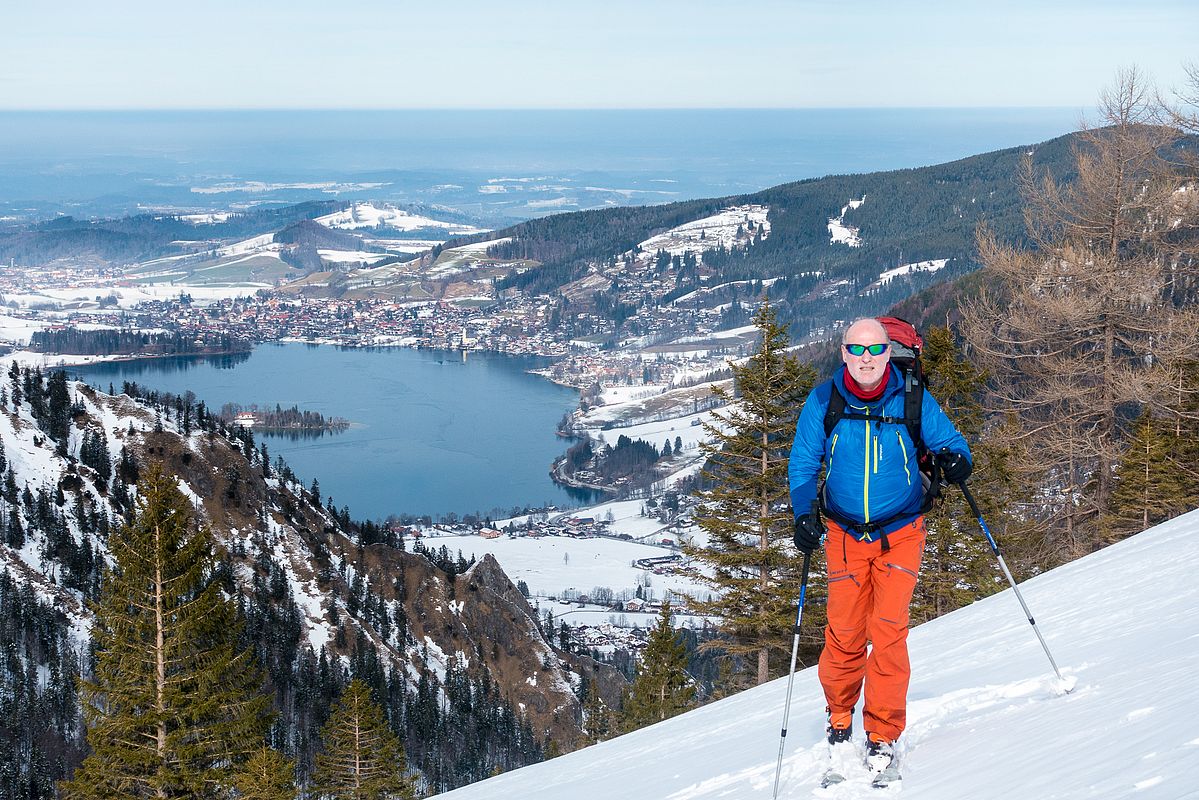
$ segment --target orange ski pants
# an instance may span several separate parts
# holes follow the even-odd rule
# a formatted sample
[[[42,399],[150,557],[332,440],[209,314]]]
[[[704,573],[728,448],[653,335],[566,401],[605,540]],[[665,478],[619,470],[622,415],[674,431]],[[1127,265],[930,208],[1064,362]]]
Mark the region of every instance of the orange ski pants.
[[[828,571],[827,627],[818,672],[830,713],[852,712],[865,686],[864,731],[895,742],[906,726],[906,703],[910,674],[908,651],[909,607],[917,579],[926,537],[923,517],[919,518],[887,536],[890,549],[884,552],[878,539],[870,543],[858,542],[832,520],[826,520],[828,532],[825,545]]]

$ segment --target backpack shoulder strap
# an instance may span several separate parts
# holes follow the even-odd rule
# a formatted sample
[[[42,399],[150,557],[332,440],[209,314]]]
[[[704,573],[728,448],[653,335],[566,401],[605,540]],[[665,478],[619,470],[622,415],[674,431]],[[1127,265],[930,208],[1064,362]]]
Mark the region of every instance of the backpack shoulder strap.
[[[846,401],[844,397],[833,382],[829,381],[829,385],[830,393],[823,424],[826,439],[831,435],[833,430],[840,419],[845,416]]]
[[[922,436],[922,410],[925,387],[913,369],[905,374],[904,381],[904,422],[908,430],[910,437],[918,452],[922,451],[924,447]]]

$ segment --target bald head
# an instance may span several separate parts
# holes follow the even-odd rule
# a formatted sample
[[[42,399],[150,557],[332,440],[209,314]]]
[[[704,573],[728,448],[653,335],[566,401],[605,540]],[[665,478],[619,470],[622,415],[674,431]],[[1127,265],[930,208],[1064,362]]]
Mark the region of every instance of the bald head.
[[[842,344],[854,342],[866,335],[871,341],[864,343],[881,342],[889,342],[889,336],[884,326],[876,318],[869,317],[856,320],[843,332]]]

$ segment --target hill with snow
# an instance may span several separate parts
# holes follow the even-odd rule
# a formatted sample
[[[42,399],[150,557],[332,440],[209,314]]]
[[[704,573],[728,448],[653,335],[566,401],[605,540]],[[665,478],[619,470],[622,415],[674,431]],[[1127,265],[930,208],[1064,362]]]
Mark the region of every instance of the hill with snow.
[[[74,680],[86,658],[103,566],[112,563],[108,544],[134,506],[138,477],[154,464],[173,478],[215,540],[257,659],[269,676],[277,731],[302,758],[315,744],[320,718],[307,711],[340,692],[351,674],[372,681],[390,719],[400,720],[409,762],[434,791],[478,780],[494,771],[542,759],[547,748],[571,749],[579,736],[579,688],[584,679],[614,706],[626,681],[617,670],[586,655],[555,650],[552,632],[493,558],[483,553],[473,563],[405,540],[413,531],[357,521],[327,505],[277,458],[272,465],[247,428],[227,425],[194,399],[150,391],[111,395],[35,366],[14,369],[8,359],[0,359],[7,381],[0,381],[0,697],[0,797],[49,797],[82,757],[82,723]],[[34,787],[14,794],[13,785]]]
[[[824,705],[814,666],[796,673],[778,798],[874,798],[899,792],[921,800],[988,798],[1180,800],[1199,797],[1193,768],[1199,761],[1199,732],[1191,715],[1199,708],[1199,684],[1194,675],[1199,659],[1199,582],[1194,577],[1199,551],[1199,510],[1023,583],[1021,589],[1073,692],[1064,694],[1011,589],[914,629],[910,639],[913,678],[909,694],[909,726],[898,749],[903,782],[887,789],[872,789],[864,772],[826,790],[818,787],[828,756],[823,740]],[[788,680],[784,677],[637,732],[441,795],[456,800],[518,797],[524,800],[701,800],[705,798],[771,798]]]

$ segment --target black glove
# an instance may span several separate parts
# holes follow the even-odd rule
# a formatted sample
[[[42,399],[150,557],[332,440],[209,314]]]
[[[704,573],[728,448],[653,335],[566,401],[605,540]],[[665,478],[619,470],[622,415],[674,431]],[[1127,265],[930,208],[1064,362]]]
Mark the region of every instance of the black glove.
[[[972,473],[972,465],[969,459],[963,454],[945,449],[938,453],[936,457],[943,477],[946,482],[952,484],[960,484],[965,482]]]
[[[794,542],[797,549],[804,554],[808,554],[819,547],[824,533],[824,529],[817,516],[812,514],[804,514],[796,517],[794,528]]]

